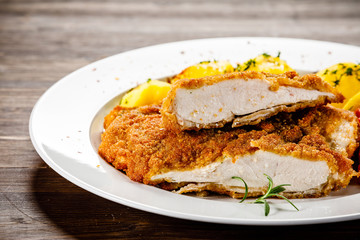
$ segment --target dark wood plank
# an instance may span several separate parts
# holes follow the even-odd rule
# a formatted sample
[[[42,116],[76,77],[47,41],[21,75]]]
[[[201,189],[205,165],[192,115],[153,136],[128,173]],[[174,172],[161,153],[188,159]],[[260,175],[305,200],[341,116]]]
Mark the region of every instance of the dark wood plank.
[[[22,180],[30,183],[13,189],[12,186],[16,185],[15,180],[10,180],[4,185],[10,185],[0,194],[0,208],[2,212],[0,229],[11,238],[16,239],[19,234],[27,239],[38,236],[44,239],[54,238],[60,234],[64,237],[71,236],[81,239],[103,239],[114,238],[137,239],[217,239],[230,239],[253,235],[259,238],[267,237],[270,232],[280,232],[285,231],[284,227],[265,227],[225,225],[190,221],[161,216],[134,209],[100,198],[73,185],[50,169],[41,167],[37,169],[28,169],[12,168],[5,170],[0,168],[0,174],[8,177],[19,175]],[[325,232],[336,238],[345,239],[353,239],[357,238],[359,220],[355,221],[330,224],[285,227],[287,233],[296,232],[298,238],[306,237],[319,238],[323,237]],[[0,186],[2,190],[4,186]]]
[[[0,137],[0,149],[1,155],[0,168],[37,168],[40,162],[42,162],[39,157],[31,143],[29,136],[11,136],[7,137]],[[5,182],[9,179],[2,179],[3,176],[0,177],[1,183]],[[16,178],[20,176],[12,176]],[[26,184],[26,182],[21,182]]]

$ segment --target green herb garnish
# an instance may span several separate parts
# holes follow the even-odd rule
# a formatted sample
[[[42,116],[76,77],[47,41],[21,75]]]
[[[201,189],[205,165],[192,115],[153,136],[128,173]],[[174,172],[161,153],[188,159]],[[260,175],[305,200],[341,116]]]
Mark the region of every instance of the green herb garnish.
[[[351,68],[347,68],[345,73],[347,76],[351,76],[353,73],[353,69]]]
[[[278,58],[280,58],[281,52],[279,50],[277,57]]]
[[[244,196],[242,200],[239,202],[241,203],[247,198],[248,192],[248,187],[246,183],[242,178],[235,176],[233,176],[232,179],[236,179],[240,180],[244,183],[245,187],[245,191]]]
[[[265,216],[268,216],[270,212],[270,207],[269,202],[265,200],[270,197],[276,197],[281,198],[285,200],[289,203],[298,211],[300,210],[288,199],[282,195],[279,194],[287,189],[284,188],[284,186],[290,186],[290,184],[283,184],[273,187],[273,181],[271,177],[266,174],[264,174],[267,178],[269,182],[268,189],[266,193],[262,196],[258,198],[253,202],[251,203],[260,204],[264,204],[265,210]],[[246,183],[242,178],[234,176],[232,179],[236,179],[240,180],[244,183],[245,187],[245,193],[243,198],[240,202],[240,203],[244,201],[246,199],[248,192],[248,187]]]
[[[300,210],[290,201],[290,200],[283,196],[278,193],[280,193],[286,190],[284,187],[285,186],[290,186],[290,184],[282,184],[277,186],[273,188],[273,181],[271,177],[265,174],[264,174],[267,178],[269,180],[269,184],[267,192],[262,196],[254,201],[254,203],[266,204],[265,205],[265,216],[269,216],[268,215],[270,211],[270,207],[267,201],[266,200],[267,198],[276,196],[285,200],[289,203],[298,211]]]
[[[245,66],[244,71],[248,70],[251,66],[255,66],[254,67],[256,66],[256,61],[253,59],[248,60],[245,64]]]
[[[342,63],[339,63],[339,66],[343,67],[341,68],[344,69],[347,67]]]
[[[267,58],[271,56],[270,55],[266,53],[263,53],[262,55]]]
[[[239,64],[238,63],[235,69],[235,71],[240,72],[241,70],[241,65]]]

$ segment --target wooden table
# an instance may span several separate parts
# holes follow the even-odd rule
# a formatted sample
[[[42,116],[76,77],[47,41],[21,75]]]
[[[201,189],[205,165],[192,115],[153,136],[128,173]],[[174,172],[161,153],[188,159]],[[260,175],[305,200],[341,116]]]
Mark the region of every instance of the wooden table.
[[[76,186],[60,176],[43,162],[32,146],[28,132],[28,122],[31,111],[36,101],[48,88],[62,77],[84,65],[108,56],[135,48],[168,42],[199,38],[238,36],[259,36],[305,38],[338,42],[360,46],[360,1],[353,0],[333,1],[329,0],[285,1],[246,0],[241,2],[234,0],[220,1],[216,0],[176,1],[167,0],[151,1],[116,1],[56,0],[52,1],[40,0],[0,0],[0,147],[1,151],[0,172],[0,239],[101,239],[114,238],[137,239],[227,239],[253,236],[257,238],[276,235],[286,237],[294,233],[298,237],[320,237],[326,234],[343,239],[360,239],[360,220],[330,224],[284,227],[265,227],[225,225],[188,221],[152,214],[117,204],[94,195]]]

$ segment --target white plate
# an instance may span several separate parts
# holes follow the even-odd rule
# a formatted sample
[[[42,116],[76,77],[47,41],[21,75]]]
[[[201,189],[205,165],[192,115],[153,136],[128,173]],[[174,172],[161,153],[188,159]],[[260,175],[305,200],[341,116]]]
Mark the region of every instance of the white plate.
[[[295,200],[293,201],[301,211],[297,212],[288,204],[280,200],[271,200],[271,211],[269,216],[265,218],[263,205],[247,204],[239,204],[237,200],[226,197],[199,198],[192,196],[180,195],[131,181],[123,174],[112,167],[98,156],[96,149],[99,144],[103,118],[118,102],[120,93],[145,81],[149,78],[156,79],[176,74],[189,65],[206,60],[229,60],[233,63],[241,62],[265,52],[276,56],[280,50],[282,59],[286,60],[290,66],[298,70],[313,72],[339,62],[358,62],[360,58],[360,48],[358,47],[333,43],[295,39],[263,38],[221,38],[179,42],[148,47],[119,54],[88,65],[63,78],[55,84],[39,99],[32,112],[30,120],[30,135],[34,146],[42,158],[48,165],[65,178],[77,185],[93,193],[112,201],[149,212],[185,219],[219,223],[255,225],[288,225],[333,222],[360,218],[360,184],[352,184],[347,188],[323,198]]]

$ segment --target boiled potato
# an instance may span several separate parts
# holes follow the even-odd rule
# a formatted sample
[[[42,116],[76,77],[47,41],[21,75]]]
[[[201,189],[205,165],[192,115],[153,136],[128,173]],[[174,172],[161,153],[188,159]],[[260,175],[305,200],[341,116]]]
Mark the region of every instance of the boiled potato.
[[[236,71],[245,71],[249,70],[261,72],[265,72],[275,74],[280,74],[289,71],[294,71],[285,61],[280,59],[279,55],[276,57],[271,56],[265,53],[260,55],[241,64],[238,64]]]
[[[153,104],[159,104],[165,98],[167,94],[170,89],[170,84],[162,81],[155,80],[151,80],[147,82],[128,92],[122,99],[120,105],[124,107],[136,107]],[[170,81],[172,82],[178,79],[191,78],[197,78],[201,77],[214,75],[218,74],[222,74],[226,72],[232,72],[233,68],[231,64],[227,61],[206,61],[189,67],[184,70]]]
[[[122,99],[120,103],[120,106],[127,107],[137,107],[147,105],[156,104],[160,104],[162,100],[166,97],[168,92],[170,89],[170,84],[162,81],[154,80],[148,80],[147,82],[142,84],[128,92]]]
[[[358,109],[360,109],[360,92],[358,92],[358,93],[351,97],[346,103],[343,108],[347,110],[354,111]]]
[[[360,91],[360,65],[353,63],[339,63],[318,72],[317,75],[319,76],[341,92],[345,97],[345,101],[340,104],[331,104],[341,108],[346,106],[346,109],[351,109],[355,110],[353,105],[358,100],[355,98],[350,103],[350,99]]]
[[[229,73],[234,71],[233,67],[229,61],[205,61],[199,63],[195,65],[193,65],[185,69],[171,80],[171,82],[173,82],[179,79],[187,79],[198,78],[208,76],[216,75],[220,74]]]

